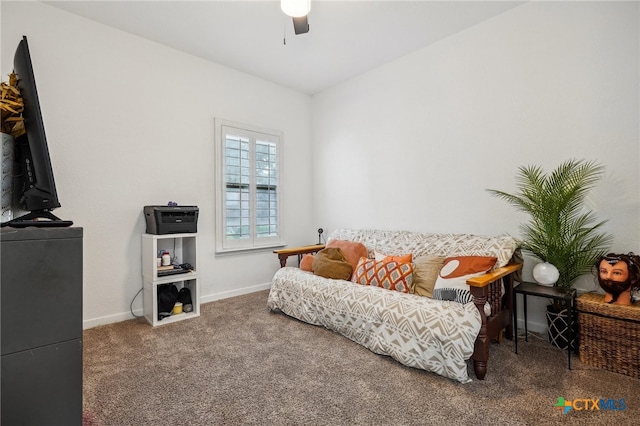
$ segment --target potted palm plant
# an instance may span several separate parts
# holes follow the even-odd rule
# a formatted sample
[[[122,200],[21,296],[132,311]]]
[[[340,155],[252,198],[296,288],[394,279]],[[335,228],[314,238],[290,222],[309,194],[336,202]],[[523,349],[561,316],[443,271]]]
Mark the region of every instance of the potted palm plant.
[[[594,212],[585,207],[585,199],[603,175],[604,167],[594,161],[580,160],[567,160],[547,175],[540,166],[521,166],[516,176],[517,193],[512,194],[498,190],[488,189],[490,193],[506,201],[517,209],[529,215],[529,221],[521,225],[522,240],[522,248],[542,261],[554,265],[558,272],[558,278],[555,284],[560,291],[570,291],[579,277],[589,271],[598,258],[606,253],[612,240],[612,235],[601,231],[606,220],[598,221]],[[557,316],[567,318],[567,307],[560,301],[547,306],[547,317],[550,322]],[[556,324],[550,330],[558,328]]]

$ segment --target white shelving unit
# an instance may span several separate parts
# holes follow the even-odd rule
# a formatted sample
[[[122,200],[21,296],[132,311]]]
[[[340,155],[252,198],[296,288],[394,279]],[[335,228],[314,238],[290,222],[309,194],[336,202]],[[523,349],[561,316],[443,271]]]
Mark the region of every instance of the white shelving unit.
[[[197,233],[189,233],[157,235],[144,233],[142,237],[142,262],[143,284],[143,305],[144,315],[148,322],[154,326],[162,325],[200,316],[198,274],[197,245]],[[158,320],[158,287],[162,284],[174,284],[178,290],[184,287],[189,288],[191,295],[193,307],[193,311],[174,315]],[[162,249],[169,252],[172,258],[175,258],[178,264],[189,263],[194,267],[193,271],[187,273],[158,277],[157,260],[158,254]]]

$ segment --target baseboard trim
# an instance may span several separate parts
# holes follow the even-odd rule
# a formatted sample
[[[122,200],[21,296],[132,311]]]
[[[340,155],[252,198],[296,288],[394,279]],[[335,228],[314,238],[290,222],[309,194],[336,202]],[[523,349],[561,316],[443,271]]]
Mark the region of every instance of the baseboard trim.
[[[270,283],[261,284],[240,289],[233,290],[200,297],[200,303],[202,304],[229,298],[243,295],[256,292],[270,289],[272,283],[268,282]]]
[[[260,284],[233,290],[216,293],[200,297],[200,303],[202,304],[238,296],[251,293],[270,289],[271,282]],[[137,318],[128,311],[112,315],[85,320],[83,322],[83,329],[87,329],[103,325],[129,320]],[[528,323],[529,330],[535,332],[543,334],[547,332],[547,327],[546,323],[539,323],[530,319]],[[524,332],[524,322],[522,318],[518,318],[518,330],[520,333]],[[136,316],[143,316],[143,311],[141,308],[133,311]]]
[[[527,325],[528,331],[541,334],[546,334],[548,330],[546,323],[541,323],[534,321],[529,320]],[[525,327],[523,318],[518,318],[518,333],[520,334],[524,333]]]
[[[103,325],[120,322],[143,316],[143,309],[141,308],[134,311],[134,315],[129,311],[111,315],[85,320],[83,320],[83,330]],[[200,297],[200,303],[202,304],[238,296],[251,293],[270,289],[272,282],[266,283],[239,289],[222,292]]]

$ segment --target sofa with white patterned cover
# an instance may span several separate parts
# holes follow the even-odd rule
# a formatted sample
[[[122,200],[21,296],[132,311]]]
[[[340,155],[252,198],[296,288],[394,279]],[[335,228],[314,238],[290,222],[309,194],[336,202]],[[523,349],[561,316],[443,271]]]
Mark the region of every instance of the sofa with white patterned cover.
[[[359,285],[349,281],[325,278],[295,267],[283,267],[274,274],[267,304],[270,310],[280,312],[308,323],[322,326],[339,333],[378,354],[390,356],[405,365],[430,371],[463,383],[471,382],[467,369],[467,360],[472,359],[476,377],[482,381],[486,373],[490,342],[500,337],[501,330],[505,329],[507,338],[512,339],[512,316],[511,307],[514,275],[520,271],[522,264],[513,262],[514,253],[518,252],[518,242],[510,236],[489,237],[465,234],[442,234],[373,230],[336,230],[329,236],[328,243],[333,239],[363,243],[372,258],[374,251],[399,256],[410,252],[415,257],[427,254],[439,256],[492,256],[497,258],[495,267],[486,274],[467,280],[474,301],[465,304],[394,291],[370,285]]]

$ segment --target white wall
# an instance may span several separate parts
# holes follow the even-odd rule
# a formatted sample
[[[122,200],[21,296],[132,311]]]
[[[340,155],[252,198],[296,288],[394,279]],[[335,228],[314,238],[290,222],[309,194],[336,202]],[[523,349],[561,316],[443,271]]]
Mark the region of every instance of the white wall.
[[[606,229],[615,235],[614,250],[640,252],[639,95],[639,10],[637,2],[530,2],[313,97],[312,108],[315,222],[330,230],[342,227],[369,227],[437,232],[463,232],[519,235],[518,225],[527,218],[499,199],[490,196],[484,189],[515,190],[514,177],[520,165],[537,164],[550,171],[567,158],[583,158],[601,161],[606,167],[606,176],[588,201],[601,219],[609,219]],[[541,300],[535,318],[535,301],[530,302],[530,321],[544,323],[541,312],[547,301]],[[585,277],[584,286],[593,290],[593,278]]]
[[[145,229],[141,206],[172,201],[200,206],[200,261],[204,301],[266,287],[278,265],[272,252],[220,257],[214,255],[213,117],[221,117],[285,132],[284,219],[288,244],[307,244],[317,228],[366,227],[428,231],[518,234],[518,224],[526,219],[500,200],[490,197],[485,188],[513,190],[517,166],[538,163],[549,170],[568,157],[598,159],[607,167],[607,177],[593,194],[592,205],[616,237],[614,249],[640,251],[639,100],[639,60],[638,3],[530,2],[309,99],[304,95],[93,22],[38,2],[1,2],[1,71],[4,77],[11,71],[13,53],[23,33],[29,38],[58,191],[63,207],[55,212],[84,228],[84,326],[129,319],[129,304],[141,286],[140,235]],[[132,305],[137,312],[142,308],[139,296]]]
[[[62,218],[72,220],[84,229],[84,327],[131,318],[128,307],[141,286],[141,234],[146,231],[142,210],[143,205],[166,204],[169,200],[200,207],[199,234],[199,268],[203,302],[267,287],[280,263],[270,250],[250,254],[215,257],[214,249],[214,116],[284,132],[283,206],[286,243],[301,246],[314,238],[316,225],[312,223],[310,161],[310,97],[79,17],[38,2],[5,2],[1,3],[2,39],[1,71],[4,79],[12,70],[13,54],[23,34],[28,37],[59,197],[63,207],[54,212]],[[141,314],[142,301],[139,295],[133,303],[134,310]]]

